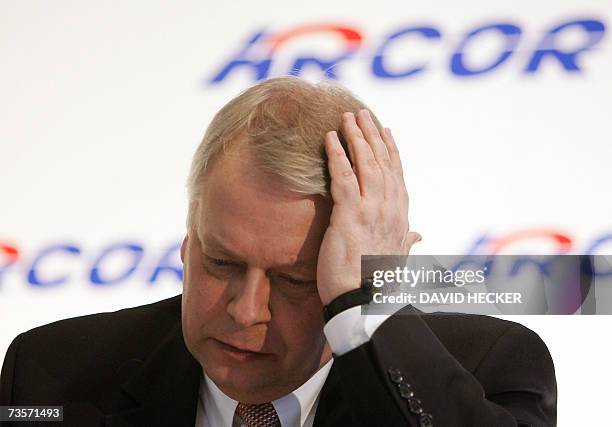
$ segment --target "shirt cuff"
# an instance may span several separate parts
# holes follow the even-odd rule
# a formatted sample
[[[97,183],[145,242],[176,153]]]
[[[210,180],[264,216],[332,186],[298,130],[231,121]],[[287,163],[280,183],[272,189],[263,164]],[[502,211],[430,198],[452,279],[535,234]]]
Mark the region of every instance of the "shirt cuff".
[[[392,315],[392,314],[381,315],[367,314],[362,314],[362,308],[367,313],[369,305],[365,305],[352,307],[337,314],[328,321],[324,327],[324,333],[331,348],[335,356],[340,356],[356,348],[370,340],[371,337],[379,326]],[[424,267],[432,268],[432,266],[443,265],[434,257],[429,257],[424,260],[417,257],[408,257],[406,266],[414,270]],[[408,304],[400,304],[393,310],[393,314],[396,312]]]
[[[370,340],[375,331],[390,315],[362,315],[361,310],[363,306],[355,306],[341,312],[336,315],[329,320],[324,327],[324,333],[335,357],[340,356],[356,348]]]

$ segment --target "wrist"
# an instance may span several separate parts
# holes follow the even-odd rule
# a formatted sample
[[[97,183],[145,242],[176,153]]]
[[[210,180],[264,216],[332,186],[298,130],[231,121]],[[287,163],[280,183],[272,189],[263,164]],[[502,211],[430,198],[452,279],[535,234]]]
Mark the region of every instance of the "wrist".
[[[337,296],[324,306],[323,313],[324,322],[326,323],[334,316],[350,308],[369,303],[372,299],[370,288],[362,283],[361,287],[351,289]]]
[[[355,289],[359,289],[359,284],[348,287],[344,287],[323,293],[322,292],[320,296],[323,304],[325,306],[329,305],[333,300],[342,295],[348,292],[354,291]]]

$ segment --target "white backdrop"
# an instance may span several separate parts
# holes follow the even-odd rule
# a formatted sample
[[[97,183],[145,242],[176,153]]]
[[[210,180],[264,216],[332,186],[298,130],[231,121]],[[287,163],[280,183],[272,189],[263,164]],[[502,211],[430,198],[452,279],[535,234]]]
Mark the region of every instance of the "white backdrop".
[[[612,5],[607,1],[517,1],[494,5],[489,1],[389,2],[311,1],[300,10],[285,2],[85,2],[60,0],[3,2],[0,30],[0,329],[0,356],[19,332],[62,318],[144,304],[181,293],[177,247],[183,235],[186,206],[184,185],[191,156],[213,114],[234,95],[256,81],[254,65],[233,67],[222,81],[210,81],[235,58],[257,63],[272,60],[265,76],[283,75],[299,65],[298,58],[316,58],[323,63],[346,56],[331,68],[339,80],[366,101],[394,134],[402,152],[411,199],[411,225],[425,237],[415,250],[423,254],[448,254],[489,251],[507,241],[502,252],[612,253],[611,140],[612,50],[608,34]],[[548,345],[556,365],[559,391],[559,426],[605,425],[607,417],[611,318],[604,316],[512,317],[536,331]],[[301,70],[301,75],[320,80],[323,71],[310,60]],[[246,42],[261,30],[265,35],[248,48]],[[483,235],[491,240],[476,244]]]

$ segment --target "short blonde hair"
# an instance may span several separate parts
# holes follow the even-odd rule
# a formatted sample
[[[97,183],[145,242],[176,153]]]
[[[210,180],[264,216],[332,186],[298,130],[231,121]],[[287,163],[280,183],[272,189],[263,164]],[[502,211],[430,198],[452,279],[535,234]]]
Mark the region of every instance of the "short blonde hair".
[[[258,167],[279,178],[287,190],[307,195],[320,195],[326,198],[330,197],[329,189],[330,179],[328,174],[324,143],[326,132],[336,130],[346,151],[346,144],[340,130],[342,112],[355,112],[368,107],[348,91],[335,82],[326,81],[313,84],[297,77],[286,76],[266,80],[247,89],[229,102],[215,115],[194,155],[187,183],[188,199],[188,212],[187,225],[193,224],[193,219],[201,193],[203,179],[214,160],[229,147],[230,143],[245,135]],[[378,128],[383,128],[372,112],[372,117]]]

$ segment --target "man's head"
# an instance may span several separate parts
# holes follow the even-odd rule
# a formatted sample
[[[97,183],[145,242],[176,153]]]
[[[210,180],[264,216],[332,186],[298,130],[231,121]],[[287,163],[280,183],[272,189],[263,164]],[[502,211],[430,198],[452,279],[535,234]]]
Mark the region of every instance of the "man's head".
[[[296,78],[286,77],[266,81],[249,89],[228,103],[215,116],[195,154],[188,183],[189,203],[188,232],[181,249],[184,271],[182,325],[187,347],[204,368],[207,374],[226,394],[239,401],[255,403],[273,400],[300,386],[332,356],[323,333],[322,304],[318,294],[316,280],[318,251],[329,221],[332,208],[324,147],[325,134],[340,127],[342,112],[355,111],[366,107],[345,90],[331,84],[313,85]]]

